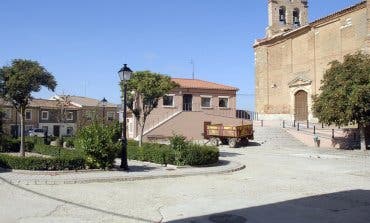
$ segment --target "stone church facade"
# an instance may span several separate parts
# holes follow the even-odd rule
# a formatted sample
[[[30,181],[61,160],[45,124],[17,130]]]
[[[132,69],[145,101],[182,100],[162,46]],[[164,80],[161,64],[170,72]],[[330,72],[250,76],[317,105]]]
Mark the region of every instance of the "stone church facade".
[[[328,68],[328,63],[334,60],[342,60],[344,55],[353,53],[357,51],[370,52],[370,0],[362,2],[309,23],[308,18],[308,0],[268,0],[269,24],[266,30],[266,37],[255,41],[254,47],[255,53],[256,109],[261,119],[270,120],[279,120],[316,121],[311,112],[312,104],[312,96],[319,93],[320,84],[324,73]]]

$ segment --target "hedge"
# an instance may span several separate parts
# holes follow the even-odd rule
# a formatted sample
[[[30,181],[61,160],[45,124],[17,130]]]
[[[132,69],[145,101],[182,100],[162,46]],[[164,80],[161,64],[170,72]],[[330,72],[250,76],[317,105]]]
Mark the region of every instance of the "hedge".
[[[20,139],[14,139],[7,137],[5,138],[3,138],[0,147],[0,152],[19,152],[20,150]],[[25,151],[29,152],[33,150],[35,145],[34,143],[29,141],[25,141]]]
[[[14,156],[6,154],[0,154],[0,167],[9,169],[32,170],[62,170],[69,169],[67,170],[85,169],[85,159],[82,157],[62,157],[58,158],[52,157],[54,158],[36,157],[24,157]]]
[[[144,143],[142,147],[138,147],[136,142],[129,141],[128,146],[128,159],[151,162],[161,164],[171,164],[179,166],[186,165],[196,166],[207,165],[213,164],[218,162],[219,158],[219,152],[218,148],[209,146],[204,146],[190,143],[186,143],[184,147],[183,143],[181,149],[175,149],[168,145],[163,145],[151,143]],[[120,152],[117,156],[120,157]]]

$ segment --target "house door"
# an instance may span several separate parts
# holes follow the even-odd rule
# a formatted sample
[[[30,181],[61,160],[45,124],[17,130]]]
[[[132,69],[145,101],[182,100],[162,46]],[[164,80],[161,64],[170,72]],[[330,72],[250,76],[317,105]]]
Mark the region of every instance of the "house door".
[[[184,94],[183,97],[183,111],[192,111],[192,100],[193,96],[190,94]]]
[[[308,120],[308,95],[306,91],[300,90],[295,95],[295,120],[298,121],[304,121]]]
[[[54,125],[53,128],[53,135],[55,136],[59,136],[60,132],[60,126],[58,125]]]

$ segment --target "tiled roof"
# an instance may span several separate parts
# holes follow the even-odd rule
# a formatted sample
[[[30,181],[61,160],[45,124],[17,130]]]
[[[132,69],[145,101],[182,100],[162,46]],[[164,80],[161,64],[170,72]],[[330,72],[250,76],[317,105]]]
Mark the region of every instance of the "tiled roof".
[[[33,107],[50,108],[59,108],[59,106],[58,101],[54,100],[42,99],[34,99],[30,100],[28,107]],[[9,102],[4,102],[4,100],[0,99],[0,104],[7,106],[11,106],[13,105]],[[70,105],[66,108],[73,109],[77,108],[76,106]]]
[[[102,106],[102,104],[100,100],[95,99],[86,97],[78,96],[70,96],[70,99],[73,104],[77,106],[79,106],[86,107],[84,106],[91,107],[95,107]],[[108,107],[112,107],[116,108],[118,106],[115,104],[107,102],[105,106]]]
[[[51,108],[59,108],[60,106],[60,105],[57,100],[40,99],[34,99],[30,101],[30,106],[33,107]],[[77,107],[71,104],[65,107],[71,109],[76,109]]]
[[[237,91],[240,89],[233,87],[229,86],[215,83],[201,80],[195,79],[174,78],[171,78],[172,80],[180,85],[180,88],[199,89],[205,89],[220,90],[224,90]]]

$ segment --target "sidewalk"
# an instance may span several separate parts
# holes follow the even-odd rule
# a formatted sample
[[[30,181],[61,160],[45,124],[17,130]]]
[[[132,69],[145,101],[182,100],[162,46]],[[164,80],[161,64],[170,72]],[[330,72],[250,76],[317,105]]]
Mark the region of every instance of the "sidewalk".
[[[237,162],[220,159],[219,163],[213,166],[201,167],[180,167],[169,165],[167,167],[152,163],[129,160],[129,165],[130,171],[127,172],[118,170],[105,171],[99,170],[64,171],[40,171],[10,170],[0,169],[0,180],[3,180],[11,184],[20,185],[27,185],[31,184],[40,185],[75,184],[99,182],[135,181],[139,180],[163,178],[170,178],[186,176],[207,175],[229,173],[241,170],[245,168],[245,166]],[[120,160],[115,163],[119,166]]]

